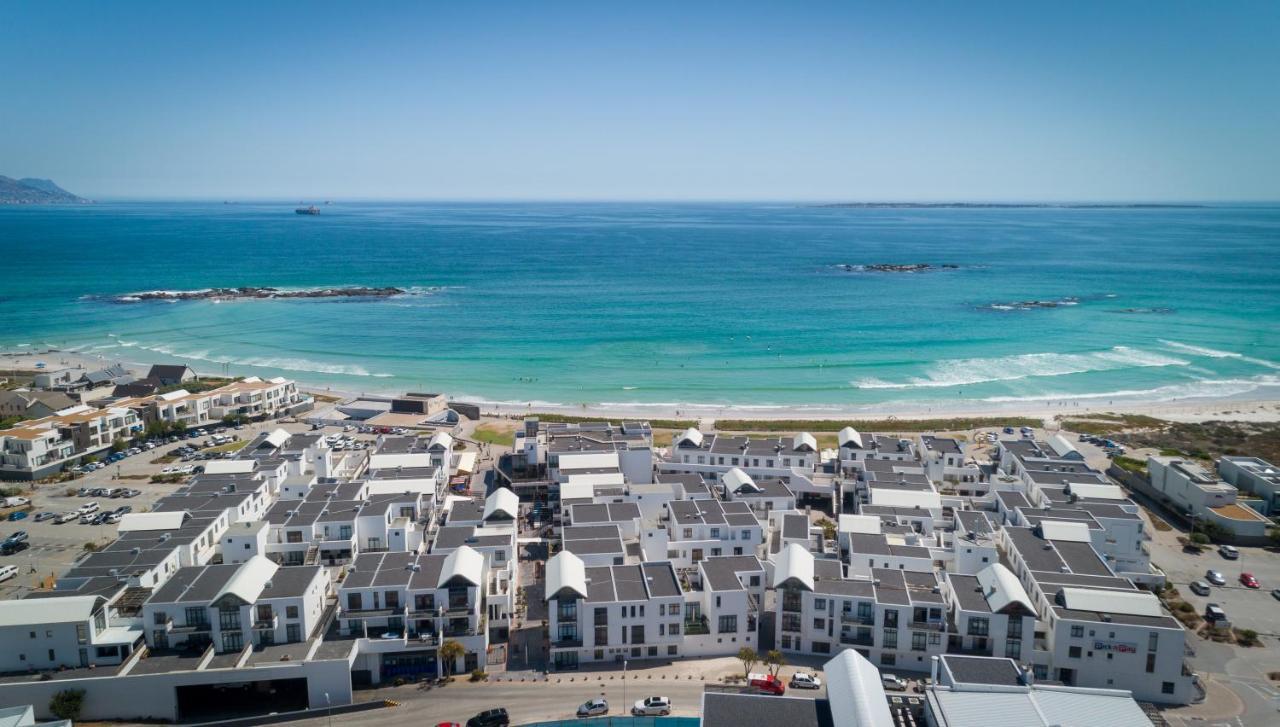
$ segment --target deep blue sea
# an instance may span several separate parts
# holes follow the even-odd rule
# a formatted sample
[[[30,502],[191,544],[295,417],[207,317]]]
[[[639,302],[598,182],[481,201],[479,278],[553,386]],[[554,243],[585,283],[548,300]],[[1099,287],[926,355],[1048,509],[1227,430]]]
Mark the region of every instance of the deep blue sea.
[[[344,391],[434,390],[471,400],[600,405],[641,404],[803,408],[814,411],[1013,403],[1052,399],[1150,401],[1280,395],[1280,207],[1232,206],[1191,209],[858,209],[755,204],[332,204],[316,216],[296,216],[293,204],[108,203],[73,207],[0,207],[0,352],[56,346],[113,360],[188,363],[201,370],[290,377]],[[390,299],[115,303],[105,298],[130,292],[248,286],[292,288],[340,285],[399,286],[411,292]],[[885,263],[955,265],[916,273],[875,272],[855,267]],[[1032,300],[1054,302],[1054,307],[1018,305]]]

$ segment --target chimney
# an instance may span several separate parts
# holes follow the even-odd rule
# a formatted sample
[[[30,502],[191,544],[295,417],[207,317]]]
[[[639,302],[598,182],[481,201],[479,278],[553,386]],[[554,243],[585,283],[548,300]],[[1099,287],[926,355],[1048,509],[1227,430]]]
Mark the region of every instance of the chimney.
[[[936,655],[931,657],[931,684],[935,686],[938,684],[940,657]]]

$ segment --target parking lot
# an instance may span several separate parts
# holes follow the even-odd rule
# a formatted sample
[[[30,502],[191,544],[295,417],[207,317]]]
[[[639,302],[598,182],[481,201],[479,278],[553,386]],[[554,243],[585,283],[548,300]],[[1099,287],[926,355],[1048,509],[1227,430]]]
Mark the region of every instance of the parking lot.
[[[12,555],[0,556],[0,565],[17,565],[20,575],[0,584],[0,598],[18,598],[64,572],[85,550],[86,544],[104,545],[115,539],[118,530],[114,524],[81,524],[79,520],[58,524],[53,518],[36,523],[35,516],[41,512],[63,513],[76,510],[88,502],[98,502],[101,511],[109,511],[125,505],[132,507],[134,512],[147,512],[157,500],[181,487],[182,483],[151,483],[151,477],[162,472],[167,467],[202,464],[198,461],[154,464],[155,460],[170,455],[185,443],[203,444],[210,436],[161,445],[60,484],[37,484],[28,495],[33,505],[26,518],[16,521],[0,520],[0,541],[17,531],[28,532],[28,548]],[[292,432],[308,431],[310,426],[298,423],[266,422],[246,425],[240,430],[228,429],[225,434],[238,436],[242,440],[251,439],[261,431],[282,428]],[[130,498],[108,498],[78,495],[82,488],[128,488],[140,491],[137,496]],[[7,517],[11,509],[2,509],[0,517]],[[25,487],[29,483],[4,483],[8,485],[19,484]]]

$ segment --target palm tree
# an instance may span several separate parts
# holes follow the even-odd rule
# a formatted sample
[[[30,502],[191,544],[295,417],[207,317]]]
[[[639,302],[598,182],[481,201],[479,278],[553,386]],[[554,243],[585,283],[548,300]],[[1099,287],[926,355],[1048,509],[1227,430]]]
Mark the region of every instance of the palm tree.
[[[450,676],[453,670],[453,666],[458,658],[465,656],[466,650],[460,643],[455,640],[450,639],[443,642],[438,651],[438,657],[441,661],[443,676]]]

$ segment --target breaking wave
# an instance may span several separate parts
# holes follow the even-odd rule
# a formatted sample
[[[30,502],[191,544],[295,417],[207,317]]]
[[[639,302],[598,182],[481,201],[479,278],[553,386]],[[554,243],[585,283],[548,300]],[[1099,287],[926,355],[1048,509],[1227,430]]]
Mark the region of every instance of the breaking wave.
[[[1081,354],[1043,353],[1021,354],[1001,357],[942,360],[928,368],[924,377],[913,377],[904,382],[894,382],[871,378],[850,382],[857,389],[897,389],[942,388],[1041,377],[1050,377],[1122,369],[1189,365],[1189,361],[1124,346],[1118,346],[1108,350]]]

